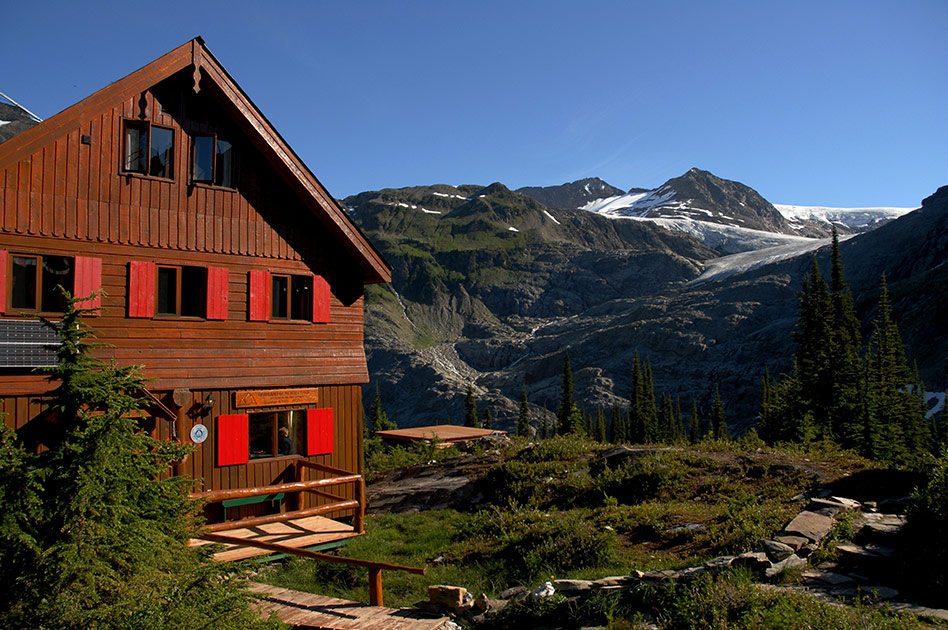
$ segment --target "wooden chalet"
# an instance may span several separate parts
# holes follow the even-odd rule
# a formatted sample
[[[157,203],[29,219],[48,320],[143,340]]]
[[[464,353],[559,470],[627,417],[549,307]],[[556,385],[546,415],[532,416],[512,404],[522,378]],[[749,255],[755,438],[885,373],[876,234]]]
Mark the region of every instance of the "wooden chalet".
[[[363,286],[390,281],[390,267],[198,37],[58,114],[0,144],[0,393],[5,420],[31,447],[42,448],[47,394],[56,386],[32,368],[50,363],[49,337],[34,316],[53,318],[65,308],[54,287],[60,283],[80,298],[102,289],[102,296],[88,302],[102,311],[89,321],[106,347],[96,351],[122,365],[143,365],[150,393],[143,427],[157,437],[196,443],[197,451],[173,471],[194,477],[213,532],[243,527],[287,526],[287,518],[303,519],[304,526],[288,525],[310,545],[359,533],[363,510],[361,385],[369,381],[363,345]],[[273,542],[288,538],[278,532],[266,540]],[[352,525],[327,520],[353,517]]]

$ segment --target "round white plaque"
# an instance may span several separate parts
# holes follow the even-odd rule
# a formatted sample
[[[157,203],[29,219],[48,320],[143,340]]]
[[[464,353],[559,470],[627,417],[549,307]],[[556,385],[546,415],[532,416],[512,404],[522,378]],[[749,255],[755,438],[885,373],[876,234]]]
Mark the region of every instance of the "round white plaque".
[[[193,426],[190,432],[190,437],[193,442],[198,444],[202,443],[207,439],[208,435],[208,430],[206,426],[200,423]]]

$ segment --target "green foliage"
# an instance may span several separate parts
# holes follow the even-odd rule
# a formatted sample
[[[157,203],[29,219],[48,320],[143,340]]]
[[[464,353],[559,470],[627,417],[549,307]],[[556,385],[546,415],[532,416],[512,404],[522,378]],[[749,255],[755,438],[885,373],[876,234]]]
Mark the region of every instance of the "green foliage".
[[[464,426],[476,428],[479,427],[478,415],[476,401],[473,390],[473,385],[469,383],[465,403],[465,415]]]
[[[718,387],[716,386],[712,404],[711,423],[711,434],[713,439],[718,440],[727,440],[730,436],[726,422],[726,414],[723,401],[721,398]]]
[[[80,318],[91,311],[76,308],[76,301],[66,293],[69,308],[57,330],[61,340],[57,366],[48,370],[51,378],[60,381],[49,404],[58,419],[44,437],[49,450],[33,455],[20,449],[9,429],[0,434],[0,491],[5,511],[0,531],[0,628],[192,628],[266,627],[250,609],[239,565],[212,562],[206,549],[189,549],[187,541],[197,531],[197,506],[186,497],[192,480],[162,477],[190,449],[155,439],[139,430],[134,420],[144,386],[136,368],[119,368],[90,356],[92,333]]]
[[[528,437],[530,432],[530,427],[529,404],[527,396],[526,385],[524,384],[522,389],[522,393],[518,417],[516,429],[516,435],[520,437]]]
[[[370,409],[368,423],[366,427],[368,437],[374,437],[378,431],[384,431],[397,429],[397,424],[393,421],[389,419],[382,406],[378,382],[376,383],[375,394]]]
[[[576,404],[574,396],[573,379],[569,352],[567,352],[564,359],[561,396],[557,413],[558,425],[556,430],[557,434],[573,433],[577,433],[582,425],[581,420],[581,415]]]
[[[905,586],[934,605],[943,605],[944,595],[948,590],[948,548],[944,543],[948,538],[948,449],[928,469],[926,482],[915,490],[908,513],[908,521],[902,535],[907,547],[903,556],[902,578]],[[927,567],[923,573],[917,569],[921,566]]]
[[[460,452],[453,446],[441,449],[441,444],[436,440],[421,442],[409,442],[403,445],[385,445],[381,439],[371,439],[364,442],[365,464],[367,473],[370,477],[384,471],[459,456]]]
[[[596,486],[604,494],[611,497],[624,504],[636,504],[647,500],[674,497],[681,489],[685,471],[674,459],[656,455],[641,458],[634,462],[628,462],[614,470],[606,469],[596,480]]]
[[[471,525],[474,541],[470,559],[488,565],[493,575],[504,575],[509,583],[531,583],[580,568],[602,566],[615,561],[616,541],[614,533],[600,530],[575,512],[542,512],[538,510],[513,508],[487,510],[476,516]]]

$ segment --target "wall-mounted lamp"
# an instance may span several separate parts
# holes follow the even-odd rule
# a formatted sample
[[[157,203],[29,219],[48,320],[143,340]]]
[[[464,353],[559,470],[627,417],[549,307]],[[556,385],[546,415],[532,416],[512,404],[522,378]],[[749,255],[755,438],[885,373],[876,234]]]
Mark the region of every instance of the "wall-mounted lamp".
[[[208,416],[211,412],[216,401],[213,396],[213,395],[209,395],[205,400],[200,410],[200,414],[202,418]]]

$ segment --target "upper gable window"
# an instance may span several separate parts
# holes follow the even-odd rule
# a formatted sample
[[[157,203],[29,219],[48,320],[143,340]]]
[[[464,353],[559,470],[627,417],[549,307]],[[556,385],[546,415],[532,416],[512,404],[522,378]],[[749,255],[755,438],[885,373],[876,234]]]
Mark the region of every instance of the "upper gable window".
[[[222,187],[234,188],[236,183],[235,158],[235,152],[232,143],[214,135],[198,135],[193,138],[192,163],[192,181],[211,184]]]
[[[134,172],[162,178],[173,178],[174,134],[173,129],[156,125],[141,121],[125,121],[125,152],[124,171],[129,172]]]

